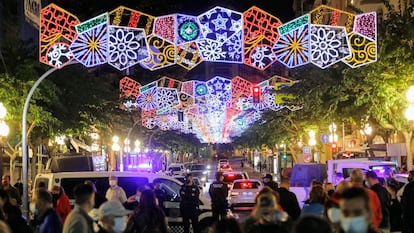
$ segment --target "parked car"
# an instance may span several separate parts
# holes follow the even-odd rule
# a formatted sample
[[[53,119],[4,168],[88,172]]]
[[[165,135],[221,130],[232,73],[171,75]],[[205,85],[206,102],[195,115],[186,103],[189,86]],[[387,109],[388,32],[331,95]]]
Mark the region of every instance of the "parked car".
[[[186,172],[183,164],[179,163],[174,163],[176,164],[170,164],[167,170],[169,171],[170,175],[174,176],[178,175],[180,176],[184,176]]]
[[[218,171],[223,172],[227,172],[232,171],[232,169],[230,165],[231,164],[223,164],[218,166]]]
[[[263,184],[259,180],[255,179],[236,179],[232,184],[229,193],[228,200],[230,208],[233,209],[237,207],[253,207],[255,204],[255,198],[259,191],[263,188]]]

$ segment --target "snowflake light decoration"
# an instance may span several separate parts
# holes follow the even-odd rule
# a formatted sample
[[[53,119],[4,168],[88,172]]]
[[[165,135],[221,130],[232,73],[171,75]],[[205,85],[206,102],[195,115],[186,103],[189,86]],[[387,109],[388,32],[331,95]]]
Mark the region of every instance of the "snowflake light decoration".
[[[165,88],[159,87],[157,88],[156,97],[157,107],[159,111],[163,111],[164,112],[169,110],[175,106],[177,106],[179,103],[178,94],[176,89],[174,88]]]
[[[146,86],[144,86],[140,88],[140,90],[141,92],[136,101],[138,106],[142,109],[146,111],[156,110],[158,106],[157,99],[157,88],[155,87],[150,88],[145,90]],[[144,89],[145,91],[142,90]]]
[[[344,59],[348,58],[351,54],[347,38],[346,32],[344,27],[322,26],[312,25],[311,28],[310,42],[311,46],[311,62],[321,68],[324,69]]]
[[[351,53],[355,54],[362,49],[360,45],[347,43],[344,41],[357,38],[356,34],[361,36],[376,44],[377,40],[376,12],[357,15],[325,6],[321,6],[311,11],[310,13],[283,24],[279,19],[256,7],[252,7],[242,14],[219,6],[197,16],[193,16],[180,13],[155,17],[133,9],[122,6],[81,23],[73,16],[52,4],[42,10],[42,25],[40,29],[40,62],[59,68],[69,63],[75,55],[77,60],[89,68],[107,62],[118,69],[123,70],[136,64],[152,71],[176,64],[190,70],[202,62],[216,62],[241,63],[259,70],[265,70],[278,61],[290,68],[301,66],[311,62],[324,69],[340,60],[354,68],[377,60],[371,57],[367,62],[350,62]],[[342,37],[342,46],[333,47],[331,42],[320,42],[325,39],[332,40],[311,32],[319,27],[335,31],[335,37]],[[140,31],[131,41],[129,34]],[[124,36],[119,33],[121,27],[124,31]],[[342,28],[344,32],[339,32],[336,28]],[[376,48],[369,51],[377,53]],[[138,41],[140,46],[135,46]]]
[[[149,56],[148,47],[144,31],[143,29],[127,28],[126,27],[110,26],[108,31],[109,35],[108,42],[109,42],[108,51],[108,63],[119,70],[123,70],[137,64],[142,61],[150,57]]]

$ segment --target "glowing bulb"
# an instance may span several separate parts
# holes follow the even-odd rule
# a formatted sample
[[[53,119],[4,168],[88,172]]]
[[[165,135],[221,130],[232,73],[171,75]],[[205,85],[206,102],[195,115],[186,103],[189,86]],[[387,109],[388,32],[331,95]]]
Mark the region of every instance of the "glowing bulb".
[[[414,105],[410,105],[405,112],[405,115],[406,119],[412,121],[410,120],[414,120]]]
[[[411,103],[414,102],[414,86],[410,86],[407,92],[406,91],[406,95],[407,101]]]
[[[3,119],[6,115],[7,111],[5,107],[1,101],[0,104],[0,118]]]

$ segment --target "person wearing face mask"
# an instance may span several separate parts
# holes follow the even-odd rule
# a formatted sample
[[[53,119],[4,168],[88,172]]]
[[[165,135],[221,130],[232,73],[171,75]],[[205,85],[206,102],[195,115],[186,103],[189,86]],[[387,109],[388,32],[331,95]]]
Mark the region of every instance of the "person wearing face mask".
[[[340,226],[339,224],[340,220],[340,215],[339,202],[340,192],[334,192],[327,200],[325,204],[325,215],[326,217],[329,221],[330,222],[333,229],[333,232],[339,232]]]
[[[124,231],[126,227],[126,216],[132,213],[132,211],[125,209],[119,201],[107,201],[100,206],[98,211],[99,223],[99,231],[96,233],[120,233]]]
[[[32,212],[36,213],[35,226],[36,226],[35,233],[62,233],[62,223],[59,217],[53,208],[53,202],[51,194],[45,190],[38,190],[35,196],[34,202],[34,206],[31,205]]]
[[[279,204],[279,199],[278,195],[275,191],[268,187],[264,187],[258,194],[256,197],[256,204],[251,214],[244,223],[244,233],[265,233],[269,232],[286,233],[290,232],[292,228],[292,222],[288,214],[282,210]]]
[[[136,194],[129,197],[128,196],[127,202],[124,204],[125,208],[129,210],[133,210],[137,207],[140,202],[140,198],[143,190],[145,189],[141,187],[138,187],[136,190]]]
[[[364,181],[364,176],[361,170],[362,169],[353,169],[350,176],[351,179],[352,187],[356,187],[361,188],[366,192],[369,197],[369,200],[372,211],[371,214],[371,220],[376,230],[378,228],[381,223],[383,218],[382,214],[381,203],[378,196],[375,192],[370,189],[366,188],[365,189],[363,185]]]
[[[186,183],[181,187],[180,192],[181,199],[180,208],[181,214],[183,218],[184,233],[189,233],[190,219],[193,229],[193,233],[199,233],[198,213],[200,200],[199,199],[200,191],[197,185],[193,183],[192,175],[187,173],[186,178]]]
[[[118,178],[115,176],[110,176],[109,179],[109,184],[110,186],[108,190],[107,191],[105,196],[108,201],[118,201],[123,204],[127,201],[126,193],[122,187],[118,186],[117,181],[118,183]]]
[[[409,233],[413,233],[414,231],[414,170],[409,171],[409,175],[408,179],[409,183],[405,186],[401,201],[403,211],[403,232]]]
[[[94,197],[95,193],[91,185],[85,184],[80,184],[75,187],[74,191],[75,201],[75,206],[66,219],[63,229],[63,233],[94,233],[93,226],[93,219],[87,213],[92,210],[94,206]]]
[[[340,212],[340,233],[374,233],[378,232],[373,228],[371,221],[371,209],[369,197],[367,193],[364,188],[356,187],[351,188],[347,189],[341,194],[339,202]]]
[[[62,222],[63,223],[64,223],[71,210],[70,202],[68,197],[65,193],[63,188],[59,185],[55,185],[52,190],[53,204],[55,210],[59,216]]]

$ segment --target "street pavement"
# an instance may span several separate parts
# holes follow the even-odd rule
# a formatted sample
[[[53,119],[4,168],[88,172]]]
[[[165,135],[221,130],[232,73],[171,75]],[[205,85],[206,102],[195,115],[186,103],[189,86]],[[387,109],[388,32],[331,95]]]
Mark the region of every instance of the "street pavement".
[[[248,173],[250,179],[258,179],[260,180],[263,175],[260,172],[253,170],[249,164],[245,163],[242,169],[241,164],[241,158],[231,158],[230,157],[229,162],[231,166],[234,171],[244,171]],[[242,209],[237,209],[233,211],[231,211],[231,215],[233,215],[238,221],[240,223],[244,222],[244,221],[249,215],[252,209],[253,208],[244,208]],[[210,173],[209,181],[204,188],[202,193],[206,198],[210,199],[208,192],[209,186],[210,188],[210,184],[215,178],[215,172],[214,171]],[[214,170],[215,168],[216,168],[217,164],[213,162],[211,165]]]

